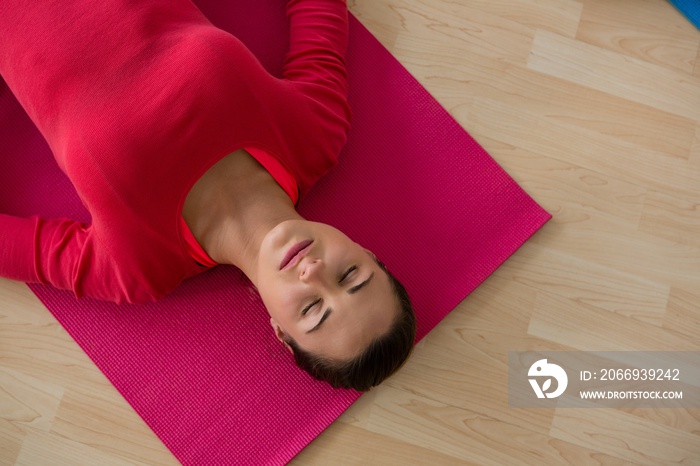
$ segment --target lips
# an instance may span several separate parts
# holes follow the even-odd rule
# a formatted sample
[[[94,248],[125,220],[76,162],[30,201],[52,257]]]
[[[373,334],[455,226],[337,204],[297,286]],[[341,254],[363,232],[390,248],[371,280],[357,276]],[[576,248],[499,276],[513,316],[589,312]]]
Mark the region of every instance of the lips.
[[[280,264],[280,270],[286,269],[292,267],[298,263],[304,256],[309,250],[313,240],[306,240],[296,244],[290,248],[286,254]]]

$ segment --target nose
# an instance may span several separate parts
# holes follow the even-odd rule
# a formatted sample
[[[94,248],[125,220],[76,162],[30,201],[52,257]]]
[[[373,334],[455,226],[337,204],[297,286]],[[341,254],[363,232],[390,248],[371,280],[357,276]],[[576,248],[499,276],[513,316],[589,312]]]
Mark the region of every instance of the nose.
[[[322,266],[323,266],[321,259],[309,259],[307,260],[303,260],[301,264],[299,278],[302,282],[306,282],[306,283],[318,280],[321,275]]]

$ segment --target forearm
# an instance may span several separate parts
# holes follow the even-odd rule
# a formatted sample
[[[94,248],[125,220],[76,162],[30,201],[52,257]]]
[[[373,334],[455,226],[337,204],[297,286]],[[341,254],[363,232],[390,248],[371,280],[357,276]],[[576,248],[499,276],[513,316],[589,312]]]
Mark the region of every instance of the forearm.
[[[287,79],[297,81],[323,83],[346,93],[345,55],[348,43],[348,14],[345,0],[290,0],[287,6],[287,12],[290,23],[290,49],[285,62],[284,73]]]
[[[81,263],[86,252],[84,248],[87,236],[87,231],[84,225],[67,219],[57,219],[45,220],[39,217],[22,218],[0,214],[0,276],[20,281],[50,284],[58,288],[78,291]]]
[[[0,276],[26,282],[41,282],[35,267],[36,259],[35,237],[39,220],[35,217],[26,219],[7,215],[0,213]]]

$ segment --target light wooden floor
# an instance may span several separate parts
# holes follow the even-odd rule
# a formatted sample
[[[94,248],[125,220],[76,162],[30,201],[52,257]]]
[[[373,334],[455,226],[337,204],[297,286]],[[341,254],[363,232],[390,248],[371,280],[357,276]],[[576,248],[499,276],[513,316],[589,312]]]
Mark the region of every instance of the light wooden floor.
[[[554,219],[421,342],[412,360],[398,376],[362,398],[296,458],[296,464],[481,464],[487,465],[700,464],[700,410],[620,410],[598,409],[518,410],[507,407],[507,351],[536,350],[700,350],[700,33],[664,0],[351,0],[351,10],[529,193],[554,215]],[[0,465],[170,465],[178,463],[23,284],[0,280]]]

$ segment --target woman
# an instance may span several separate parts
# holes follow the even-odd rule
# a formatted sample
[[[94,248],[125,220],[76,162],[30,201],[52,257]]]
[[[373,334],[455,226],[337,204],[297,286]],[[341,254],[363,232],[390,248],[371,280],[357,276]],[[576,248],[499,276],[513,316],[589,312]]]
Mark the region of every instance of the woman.
[[[49,284],[86,296],[118,302],[149,302],[163,297],[184,280],[219,264],[237,265],[258,289],[278,338],[293,352],[297,363],[315,377],[329,381],[333,386],[368,390],[399,368],[410,352],[415,334],[414,316],[404,289],[370,253],[330,226],[306,221],[293,208],[314,183],[335,164],[350,124],[344,56],[347,43],[347,12],[344,0],[290,0],[286,6],[290,24],[290,46],[281,79],[270,75],[237,38],[213,26],[189,0],[45,0],[30,2],[6,0],[0,3],[0,74],[46,139],[61,169],[68,175],[93,219],[89,226],[66,219],[19,218],[0,214],[0,275],[17,280]]]

